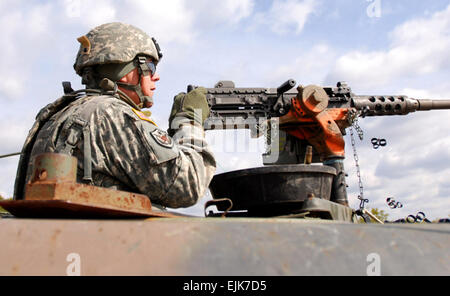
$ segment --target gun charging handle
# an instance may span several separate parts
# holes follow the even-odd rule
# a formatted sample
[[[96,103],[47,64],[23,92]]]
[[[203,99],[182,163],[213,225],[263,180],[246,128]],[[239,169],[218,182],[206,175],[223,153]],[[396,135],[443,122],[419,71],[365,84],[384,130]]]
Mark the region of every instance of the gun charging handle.
[[[292,79],[289,79],[280,86],[277,89],[277,94],[280,95],[294,87],[295,87],[296,83],[296,81]]]
[[[283,94],[289,90],[294,87],[295,87],[296,83],[296,81],[292,79],[289,79],[280,86],[277,89],[277,93],[278,97],[277,101],[273,107],[275,111],[277,111],[282,115],[284,115],[286,112],[285,107],[284,109]]]

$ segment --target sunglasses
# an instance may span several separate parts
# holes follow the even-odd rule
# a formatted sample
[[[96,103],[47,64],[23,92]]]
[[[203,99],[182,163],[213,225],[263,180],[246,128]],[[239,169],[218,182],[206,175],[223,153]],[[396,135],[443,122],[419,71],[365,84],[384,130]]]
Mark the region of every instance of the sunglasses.
[[[138,57],[138,61],[141,66],[142,67],[146,67],[144,66],[145,64],[147,68],[150,72],[152,77],[156,72],[156,65],[153,63],[154,62],[146,59],[148,58],[144,57]]]
[[[149,72],[150,70],[152,77],[155,74],[156,70],[156,66],[152,61],[148,61],[146,62],[148,69],[149,67]]]

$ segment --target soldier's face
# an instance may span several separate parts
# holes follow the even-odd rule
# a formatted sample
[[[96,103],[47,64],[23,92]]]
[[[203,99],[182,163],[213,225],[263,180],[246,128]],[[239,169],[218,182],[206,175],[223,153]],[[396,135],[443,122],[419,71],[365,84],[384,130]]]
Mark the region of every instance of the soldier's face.
[[[144,95],[148,96],[153,97],[154,92],[156,88],[156,82],[159,81],[160,77],[158,73],[153,74],[155,75],[149,75],[141,77],[141,82],[140,80],[142,90],[144,94]],[[149,106],[144,106],[148,108],[152,106],[151,105]]]
[[[139,79],[139,72],[137,68],[133,70],[119,80],[121,82],[137,85],[139,82],[140,84],[143,92],[145,96],[153,97],[154,92],[156,88],[156,83],[160,78],[159,74],[155,72],[153,75],[147,75],[141,77],[140,82]],[[139,104],[140,102],[139,98],[136,92],[131,90],[126,89],[119,86],[119,89],[129,96],[136,104]],[[151,103],[146,103],[145,109],[146,108],[152,107]]]

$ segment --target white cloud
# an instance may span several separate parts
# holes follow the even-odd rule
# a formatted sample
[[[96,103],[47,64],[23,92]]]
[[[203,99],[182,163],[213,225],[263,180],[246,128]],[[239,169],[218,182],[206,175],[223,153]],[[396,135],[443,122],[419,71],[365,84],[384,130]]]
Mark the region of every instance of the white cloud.
[[[60,20],[61,25],[75,25],[84,27],[87,31],[97,26],[105,23],[118,21],[134,25],[147,32],[149,35],[158,37],[165,42],[178,42],[185,43],[189,42],[194,34],[193,22],[194,10],[189,8],[190,3],[184,0],[159,1],[131,0],[99,0],[95,1],[81,0],[60,0],[56,8],[63,11],[64,13]],[[80,35],[84,33],[81,29]]]
[[[0,149],[0,154],[3,153],[7,154],[8,153],[20,152],[21,149],[29,130],[31,129],[30,122],[31,124],[32,119],[24,120],[20,118],[13,118],[15,119],[7,118],[0,118],[0,126],[2,127],[0,130],[0,143],[2,143]]]
[[[295,34],[300,34],[302,31],[308,19],[315,10],[317,6],[317,1],[311,0],[305,0],[301,1],[295,0],[275,0],[268,12],[260,13],[255,15],[254,23],[257,25],[263,25],[268,26],[271,31],[281,35],[293,32]]]
[[[17,98],[19,96],[23,93],[23,86],[21,77],[19,77],[19,73],[11,74],[13,73],[3,73],[7,71],[3,70],[0,70],[0,97],[11,99]]]
[[[116,7],[126,7],[126,9],[118,9],[117,19],[137,26],[151,35],[164,42],[172,42],[189,43],[195,34],[193,27],[194,14],[192,10],[188,9],[189,5],[186,1],[180,0],[165,1],[156,3],[143,0],[125,0]]]
[[[217,24],[222,23],[232,25],[236,24],[245,18],[251,15],[253,11],[254,4],[254,0],[230,0],[216,1],[202,0],[198,0],[194,2],[188,2],[193,4],[191,9],[196,12],[196,17],[198,22],[202,24]]]
[[[33,118],[20,118],[21,114],[17,113],[15,118],[10,118],[6,117],[0,118],[0,126],[2,127],[0,130],[0,155],[21,152],[23,144],[33,122]],[[0,194],[4,197],[12,197],[19,156],[18,155],[0,159]]]
[[[396,78],[401,77],[415,76],[433,73],[450,67],[450,5],[444,10],[436,13],[429,17],[411,20],[404,23],[395,28],[390,34],[391,44],[389,50],[383,50],[366,52],[358,51],[352,51],[342,56],[338,59],[334,68],[330,75],[330,79],[335,79],[337,76],[353,83],[357,83],[362,86],[373,86],[386,83]]]
[[[450,97],[449,96],[448,92],[443,89],[441,90],[420,89],[415,88],[405,88],[400,92],[412,98],[423,99],[447,99]],[[450,84],[446,89],[450,90]]]
[[[296,80],[299,83],[304,85],[309,84],[318,84],[323,83],[329,69],[334,63],[336,55],[332,48],[325,44],[319,44],[314,46],[309,50],[301,54],[287,64],[279,66],[275,68],[273,74],[269,77],[276,82],[284,81],[291,78]]]
[[[2,98],[9,99],[15,99],[24,93],[24,85],[28,77],[30,77],[30,66],[32,62],[39,54],[39,50],[46,42],[51,35],[48,30],[51,8],[49,4],[36,5],[27,9],[20,9],[22,2],[9,3],[8,9],[0,10],[0,27],[2,27],[2,45],[0,48],[0,63],[2,66],[0,69],[0,94]]]
[[[0,159],[1,163],[0,168],[0,176],[1,174],[0,183],[0,195],[6,198],[11,198],[13,195],[14,188],[15,176],[17,169],[19,158],[19,156],[14,156],[12,157]]]
[[[116,7],[114,2],[109,0],[98,0],[94,1],[82,0],[62,0],[62,2],[60,1],[59,5],[62,5],[64,13],[63,17],[60,21],[64,23],[73,23],[84,26],[88,28],[92,28],[101,24],[109,22],[112,22],[115,18],[117,11]]]
[[[176,0],[166,1],[160,2],[156,5],[144,0],[123,0],[123,3],[117,5],[117,19],[135,25],[152,34],[165,43],[171,42],[180,43],[186,46],[186,44],[194,44],[196,36],[201,32],[210,29],[217,24],[234,25],[238,23],[243,19],[251,14],[254,6],[253,0],[240,1],[236,0],[229,0],[216,2],[203,0],[194,1]],[[123,10],[119,9],[120,6],[127,7]]]

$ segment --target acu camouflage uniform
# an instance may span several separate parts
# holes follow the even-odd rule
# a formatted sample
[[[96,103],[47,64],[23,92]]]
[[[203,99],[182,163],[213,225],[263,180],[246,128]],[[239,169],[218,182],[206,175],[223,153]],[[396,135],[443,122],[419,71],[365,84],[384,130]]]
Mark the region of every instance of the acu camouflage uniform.
[[[32,172],[32,161],[36,155],[49,152],[71,154],[78,159],[77,182],[88,183],[98,186],[146,194],[153,203],[173,208],[192,206],[204,194],[215,171],[215,159],[205,140],[203,126],[188,120],[177,129],[172,137],[155,125],[153,121],[121,99],[117,93],[93,92],[88,91],[86,96],[68,94],[42,109],[26,140],[19,163],[14,198],[23,199],[25,185],[30,179]],[[102,55],[103,48],[84,40],[78,41],[82,44],[74,67],[78,74],[83,75],[81,70],[84,64],[98,64],[100,60],[115,59],[123,63],[124,56],[114,56],[106,52]],[[155,44],[139,44],[139,40],[149,40],[142,37],[143,32],[136,31],[137,41],[135,45],[140,53],[151,55],[157,63],[159,57],[154,55]],[[123,28],[124,24],[113,23],[104,25],[107,29],[106,33]],[[135,52],[124,51],[125,59],[133,60]],[[85,36],[92,39],[92,33],[96,28]],[[150,47],[154,47],[148,53],[144,51]],[[94,51],[97,62],[91,55]],[[130,30],[138,30],[132,26]]]
[[[91,148],[92,174],[93,185],[141,193],[148,195],[152,202],[172,208],[191,206],[203,195],[215,171],[215,161],[211,151],[204,139],[204,132],[202,127],[197,125],[182,125],[171,138],[137,111],[122,101],[112,96],[88,96],[77,100],[61,111],[55,114],[42,128],[33,147],[30,160],[39,154],[49,152],[64,153],[71,152],[78,160],[78,182],[83,182],[84,172],[84,137],[89,138]],[[66,142],[71,133],[76,134],[79,139],[75,144],[72,151],[68,151]],[[83,135],[83,124],[88,126],[88,137]],[[27,173],[27,180],[29,180],[32,172],[30,163]]]

